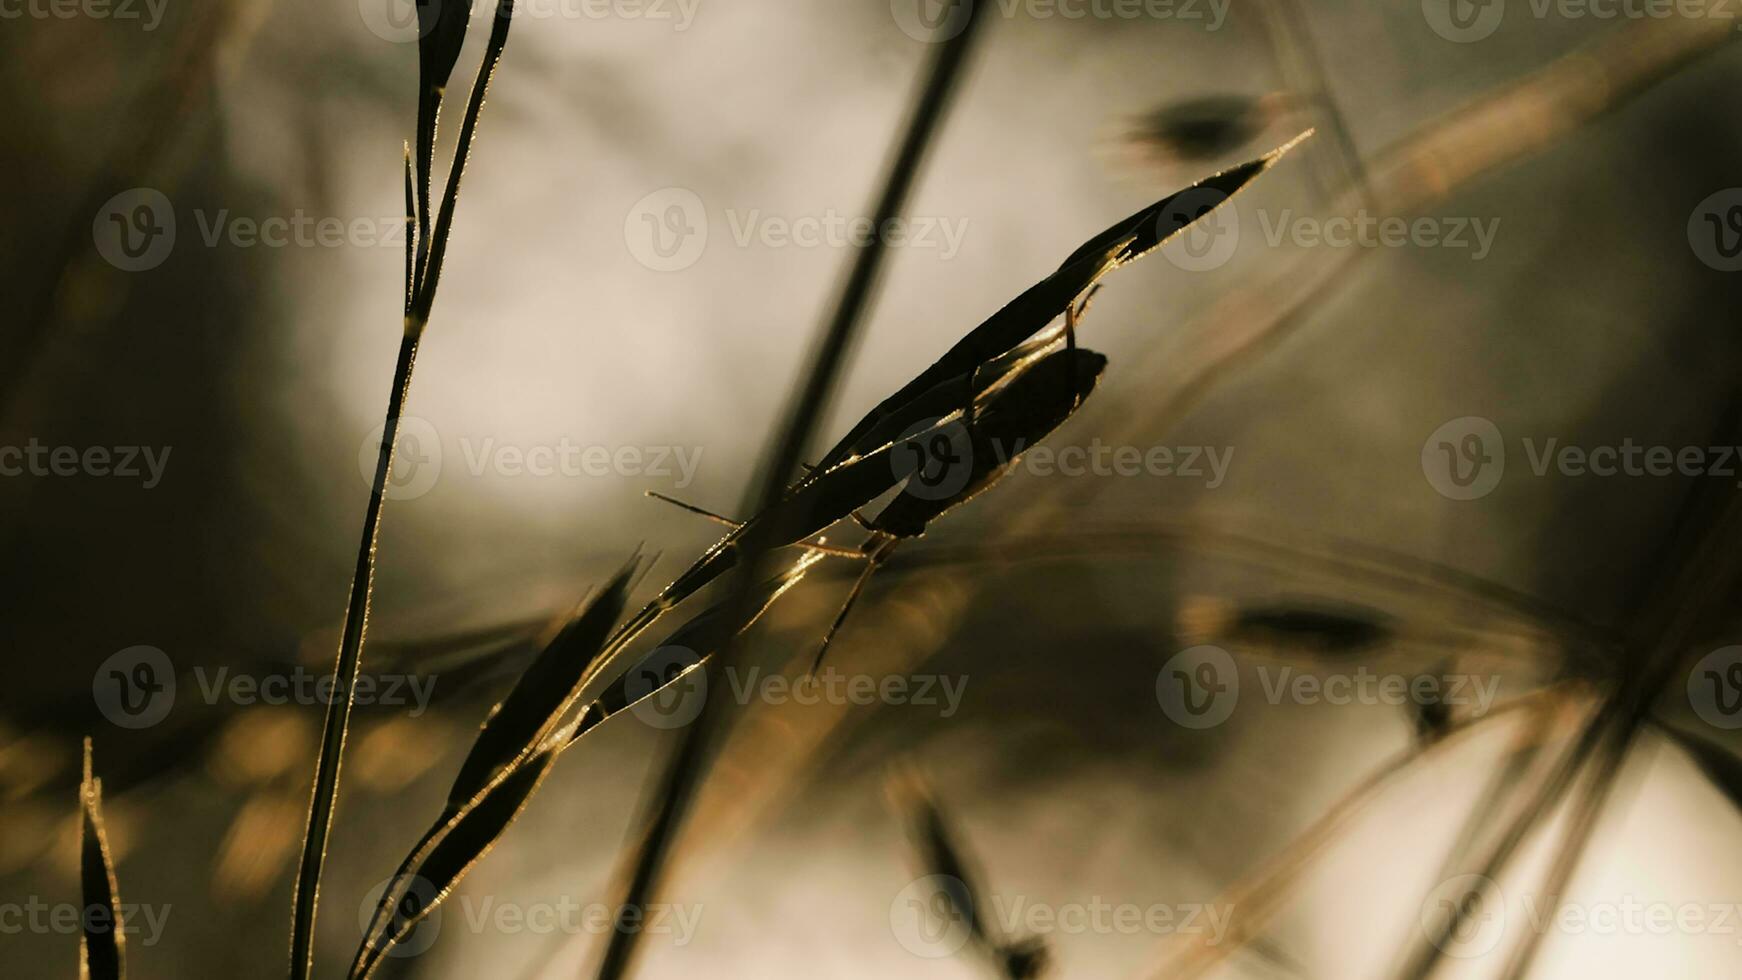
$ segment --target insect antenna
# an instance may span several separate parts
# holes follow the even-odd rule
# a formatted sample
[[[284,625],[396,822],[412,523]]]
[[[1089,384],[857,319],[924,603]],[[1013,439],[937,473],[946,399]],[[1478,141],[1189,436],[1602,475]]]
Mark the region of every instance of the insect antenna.
[[[719,514],[652,490],[643,491],[646,496],[664,502],[722,525],[736,529],[742,526],[742,522],[731,519]]]

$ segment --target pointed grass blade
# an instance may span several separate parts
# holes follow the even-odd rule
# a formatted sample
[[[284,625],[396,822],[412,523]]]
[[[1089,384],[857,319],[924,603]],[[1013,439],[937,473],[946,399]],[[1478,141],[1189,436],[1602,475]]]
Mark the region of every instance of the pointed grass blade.
[[[823,471],[863,448],[867,434],[892,416],[907,416],[906,406],[934,388],[1012,350],[1052,322],[1107,273],[1148,254],[1231,199],[1310,134],[1310,130],[1259,158],[1213,175],[1164,198],[1109,227],[1070,254],[1053,274],[1025,291],[963,337],[929,367],[869,412],[823,459],[818,468]]]
[[[388,954],[422,921],[443,904],[471,868],[484,858],[524,809],[549,772],[559,752],[559,744],[544,747],[511,771],[504,772],[446,825],[426,857],[410,869],[395,876],[384,893],[376,915],[386,910],[386,921],[377,938],[367,937],[348,976],[361,980],[373,974]],[[424,899],[407,908],[408,894]]]
[[[108,845],[101,805],[101,782],[93,777],[92,742],[88,736],[84,741],[83,777],[81,782],[80,865],[83,900],[83,927],[80,942],[80,980],[121,980],[125,975],[124,926],[119,910],[118,886]]]
[[[641,562],[638,556],[631,558],[598,595],[581,607],[520,677],[507,697],[491,711],[465,760],[447,799],[450,807],[458,807],[477,794],[498,771],[536,748],[557,725],[573,690],[599,657],[609,633],[621,617]]]

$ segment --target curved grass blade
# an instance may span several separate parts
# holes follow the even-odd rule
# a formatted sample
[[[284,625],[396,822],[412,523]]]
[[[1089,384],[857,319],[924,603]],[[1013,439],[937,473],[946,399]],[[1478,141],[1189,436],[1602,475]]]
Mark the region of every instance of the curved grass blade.
[[[440,109],[445,90],[462,49],[470,19],[472,0],[415,0],[418,29],[419,78],[416,133],[417,225],[417,275],[421,276],[428,245],[428,232],[430,227],[429,196]]]
[[[93,777],[92,739],[84,739],[83,770],[80,793],[81,817],[80,837],[83,928],[80,941],[80,980],[121,980],[125,975],[124,925],[119,909],[119,890],[108,845],[101,809],[101,782]]]
[[[391,913],[378,940],[366,940],[348,976],[365,979],[379,967],[384,957],[424,919],[444,902],[471,868],[484,858],[525,807],[551,769],[561,746],[554,744],[541,749],[516,768],[500,774],[477,799],[447,824],[426,858],[412,870],[395,877],[382,897]],[[428,889],[429,899],[413,908],[406,908],[405,895]],[[423,884],[425,889],[412,889],[413,884]]]
[[[532,754],[517,758],[434,827],[402,863],[376,907],[373,921],[352,965],[351,978],[367,977],[380,966],[381,957],[410,934],[418,922],[447,898],[450,890],[485,856],[526,806],[556,759],[609,716],[653,696],[687,672],[679,669],[643,695],[629,697],[622,686],[614,686],[567,725],[550,734]],[[699,652],[703,663],[732,636],[750,627],[778,599],[801,580],[820,555],[806,555],[783,574],[765,582],[753,616],[733,630],[725,601],[698,615],[665,640],[664,649],[679,645]],[[419,882],[427,883],[435,898],[410,914],[401,914],[405,899]]]
[[[353,965],[354,971],[388,916],[399,906],[416,864],[429,846],[473,800],[486,793],[498,777],[528,761],[559,722],[572,698],[571,692],[602,651],[607,634],[623,612],[628,592],[641,563],[637,555],[594,597],[583,604],[526,669],[506,698],[495,706],[483,724],[449,792],[444,809],[399,866],[376,907]]]
[[[863,449],[868,432],[893,415],[917,421],[905,406],[934,387],[1009,352],[1052,322],[1108,272],[1142,258],[1231,198],[1272,166],[1312,131],[1308,131],[1260,158],[1213,175],[1164,198],[1104,230],[1069,255],[1054,273],[1028,289],[962,338],[927,369],[871,410],[825,455],[818,468],[823,471]]]
[[[1039,937],[1012,939],[994,933],[984,913],[986,894],[970,861],[959,842],[960,835],[926,786],[915,773],[891,781],[891,795],[908,820],[910,837],[924,875],[936,881],[939,891],[951,906],[951,917],[966,924],[972,944],[1006,980],[1029,980],[1042,974],[1049,962],[1048,949]]]
[[[656,648],[607,687],[588,709],[572,738],[577,739],[607,719],[656,695],[692,670],[702,667],[734,636],[748,629],[823,556],[813,553],[802,558],[783,574],[765,581],[756,593],[748,615],[734,618],[732,614],[736,605],[728,600],[717,603],[692,618]],[[694,657],[688,664],[665,654],[674,648],[681,649]]]
[[[631,559],[593,600],[585,604],[524,672],[507,697],[494,708],[484,723],[449,793],[448,805],[456,808],[479,793],[494,775],[537,747],[560,721],[562,708],[572,690],[601,653],[609,632],[623,613],[631,586],[641,563],[638,556]]]
[[[1275,915],[1318,858],[1353,826],[1353,818],[1406,776],[1439,759],[1470,736],[1492,727],[1497,719],[1519,712],[1529,712],[1541,725],[1531,738],[1545,738],[1550,715],[1580,695],[1570,683],[1528,694],[1495,707],[1486,714],[1454,721],[1440,739],[1402,749],[1368,774],[1265,863],[1216,896],[1215,904],[1239,909],[1227,932],[1212,943],[1207,934],[1176,933],[1165,939],[1158,963],[1143,974],[1151,980],[1187,980],[1206,975],[1213,967],[1259,937],[1267,921]]]
[[[482,63],[475,78],[458,137],[454,156],[440,208],[433,228],[428,227],[428,194],[425,190],[423,206],[428,244],[427,257],[421,260],[417,297],[408,320],[419,329],[427,322],[432,307],[444,260],[459,188],[487,91],[506,44],[514,7],[514,0],[498,0]],[[458,5],[468,0],[447,0]]]

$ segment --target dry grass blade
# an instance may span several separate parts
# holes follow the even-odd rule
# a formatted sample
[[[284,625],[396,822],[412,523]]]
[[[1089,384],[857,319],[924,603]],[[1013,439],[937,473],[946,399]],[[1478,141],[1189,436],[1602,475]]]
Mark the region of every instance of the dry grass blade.
[[[1165,942],[1158,966],[1145,974],[1157,980],[1186,980],[1200,976],[1256,938],[1312,864],[1350,826],[1354,818],[1383,791],[1422,766],[1443,756],[1466,737],[1517,711],[1531,711],[1544,720],[1567,703],[1574,694],[1564,686],[1541,691],[1498,706],[1486,714],[1453,723],[1439,739],[1405,749],[1363,779],[1265,865],[1216,897],[1216,904],[1239,909],[1226,934],[1213,942],[1204,934],[1177,933]],[[1532,728],[1531,737],[1544,737],[1545,724]]]
[[[426,858],[409,871],[395,877],[384,892],[383,902],[391,896],[390,914],[378,938],[366,939],[348,976],[361,980],[374,973],[388,953],[409,935],[414,928],[445,901],[470,869],[485,857],[538,790],[560,751],[560,744],[545,747],[511,771],[504,772],[459,815],[449,822]],[[419,892],[426,892],[421,903],[415,900]]]
[[[92,742],[88,736],[84,741],[83,771],[80,794],[81,816],[80,835],[83,929],[80,941],[80,980],[121,980],[125,975],[124,925],[119,908],[119,891],[108,845],[101,807],[101,782],[93,777]]]
[[[1742,760],[1727,749],[1707,739],[1657,721],[1653,725],[1686,752],[1718,790],[1723,793],[1742,813]]]
[[[1588,764],[1589,771],[1573,802],[1568,816],[1569,826],[1563,837],[1550,869],[1539,890],[1541,894],[1553,896],[1551,914],[1558,914],[1579,862],[1614,791],[1639,729],[1630,725],[1618,732],[1608,743],[1599,757]],[[1547,934],[1547,930],[1528,930],[1520,945],[1515,948],[1505,967],[1501,980],[1521,980],[1529,975]]]
[[[599,656],[609,632],[621,614],[641,560],[633,557],[605,587],[577,610],[523,673],[507,697],[492,709],[462,764],[442,812],[401,863],[373,913],[358,960],[390,914],[399,906],[416,862],[423,860],[427,849],[474,799],[485,795],[500,774],[528,762],[558,723],[571,702],[579,681]]]
[[[1258,159],[1212,175],[1129,216],[1089,240],[1070,255],[1054,273],[1024,292],[967,334],[933,364],[870,411],[824,457],[819,468],[825,469],[867,448],[870,433],[894,427],[898,430],[923,418],[908,407],[926,393],[1013,350],[1053,322],[1109,272],[1142,258],[1237,194],[1308,136],[1309,131]]]
[[[433,227],[428,224],[428,194],[426,189],[421,206],[424,212],[425,236],[428,240],[427,257],[420,262],[417,296],[408,322],[420,329],[429,317],[441,273],[459,188],[487,91],[506,44],[512,20],[514,0],[498,0],[482,62],[476,76],[463,119],[441,206]],[[455,5],[467,0],[448,0]]]
[[[468,797],[455,798],[398,868],[380,899],[348,975],[365,978],[379,967],[382,957],[409,934],[416,922],[445,900],[454,885],[486,855],[536,792],[549,768],[588,731],[614,713],[658,692],[658,688],[629,699],[622,698],[615,686],[566,725],[553,731],[541,726],[526,751],[515,754]],[[574,635],[564,648],[588,664],[621,608],[639,562],[633,560],[601,595],[562,632]],[[707,653],[725,642],[733,631],[721,605],[704,612],[667,640],[666,647],[680,645]],[[538,697],[528,695],[515,710],[535,719],[543,709],[553,723],[565,712],[574,695],[567,682],[581,667],[567,662],[558,675],[555,669],[538,672],[555,690]],[[774,601],[799,582],[819,557],[809,554],[786,573],[767,583],[751,619],[738,625],[738,632],[752,624]],[[421,891],[426,893],[424,904],[409,912],[405,905]],[[518,693],[538,667],[536,663],[516,687]],[[531,726],[516,722],[508,730],[526,731]],[[497,716],[510,710],[506,701]],[[677,679],[672,675],[660,687]]]
[[[654,650],[610,684],[590,707],[574,733],[577,738],[614,715],[658,694],[691,670],[704,664],[733,637],[752,626],[770,606],[798,582],[809,568],[821,559],[820,555],[808,554],[782,575],[765,581],[756,594],[749,617],[732,618],[734,605],[726,601],[715,604],[685,623]],[[685,655],[678,657],[668,656],[673,650]]]
[[[922,873],[933,881],[950,906],[950,918],[966,924],[971,942],[1001,976],[1013,980],[1028,980],[1044,973],[1048,960],[1048,948],[1037,938],[1016,939],[993,934],[984,915],[986,894],[978,879],[977,871],[959,842],[961,837],[920,777],[910,772],[891,779],[890,795],[908,820],[909,833]]]
[[[1482,855],[1480,878],[1497,881],[1521,847],[1576,786],[1581,771],[1591,773],[1572,809],[1571,831],[1557,843],[1549,882],[1556,894],[1571,877],[1601,809],[1641,728],[1649,721],[1650,707],[1676,674],[1678,664],[1697,637],[1708,635],[1733,612],[1733,598],[1742,580],[1742,560],[1737,559],[1733,544],[1742,530],[1742,508],[1731,494],[1698,483],[1687,491],[1655,566],[1642,571],[1628,653],[1612,691],[1553,774],[1534,794],[1500,839]],[[1476,898],[1473,887],[1454,900],[1445,928],[1417,945],[1400,976],[1421,980],[1431,975],[1446,953],[1444,939],[1461,926]],[[1542,934],[1528,935],[1508,965],[1507,977],[1521,976],[1533,962]],[[1732,401],[1711,436],[1723,440],[1736,439],[1742,404]]]
[[[638,557],[631,559],[595,598],[583,605],[525,671],[507,697],[492,710],[466,758],[447,799],[450,807],[458,807],[478,793],[499,770],[506,768],[535,749],[558,724],[570,694],[601,653],[609,633],[623,613],[628,594],[641,563]]]
[[[417,202],[421,199],[414,185],[415,177],[411,146],[407,142],[404,146],[404,188],[406,224],[404,296],[403,301],[403,315],[409,317],[417,291],[417,280],[419,267],[418,249],[423,239],[422,226],[417,210]]]
[[[471,14],[472,0],[415,0],[418,27],[419,83],[416,138],[416,164],[418,211],[417,228],[426,233],[418,238],[417,274],[421,275],[428,243],[427,232],[430,226],[429,195],[441,102],[464,43]]]

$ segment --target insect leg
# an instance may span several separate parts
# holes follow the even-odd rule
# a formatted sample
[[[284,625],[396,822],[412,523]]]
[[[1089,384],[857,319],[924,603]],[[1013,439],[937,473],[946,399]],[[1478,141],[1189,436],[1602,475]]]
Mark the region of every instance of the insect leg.
[[[810,676],[815,676],[836,634],[844,623],[871,577],[892,552],[900,539],[887,536],[858,556],[865,560],[865,566],[853,585],[837,615],[821,642],[809,671]]]

